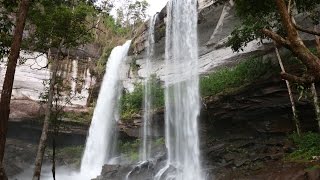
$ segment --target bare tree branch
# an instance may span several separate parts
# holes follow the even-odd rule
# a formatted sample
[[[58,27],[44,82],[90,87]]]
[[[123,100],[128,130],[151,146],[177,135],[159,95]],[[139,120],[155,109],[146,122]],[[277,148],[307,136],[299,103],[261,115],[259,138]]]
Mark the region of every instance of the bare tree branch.
[[[294,82],[302,84],[310,84],[315,81],[315,78],[311,76],[301,77],[300,77],[284,72],[281,73],[281,78],[285,80],[287,80],[291,82]]]
[[[296,24],[294,24],[295,28],[300,31],[303,32],[314,35],[320,36],[320,32],[313,30],[305,29],[300,26],[299,26]]]
[[[276,33],[268,29],[265,28],[261,30],[262,33],[273,40],[274,40],[277,45],[285,46],[285,47],[290,49],[290,42],[286,39],[285,39]]]

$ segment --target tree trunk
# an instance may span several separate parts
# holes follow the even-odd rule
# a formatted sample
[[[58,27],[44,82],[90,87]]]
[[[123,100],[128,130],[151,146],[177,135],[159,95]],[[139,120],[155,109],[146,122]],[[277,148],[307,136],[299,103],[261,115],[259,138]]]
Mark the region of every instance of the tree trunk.
[[[315,85],[315,83],[312,83],[311,86],[311,90],[313,98],[315,110],[316,115],[316,119],[318,123],[319,133],[320,131],[320,109],[319,104],[318,97]],[[320,41],[319,36],[315,35],[316,46],[318,55],[320,58]],[[317,29],[317,25],[315,25],[314,28],[315,32]]]
[[[299,136],[300,136],[301,132],[300,128],[300,124],[297,113],[295,104],[294,99],[291,88],[290,84],[288,80],[285,80],[286,82],[287,87],[290,100],[292,109],[293,116],[293,120],[295,123],[296,129]],[[285,73],[285,69],[283,64],[282,61],[279,51],[276,45],[275,44],[275,49],[276,53],[281,69],[282,73]]]
[[[93,89],[95,88],[91,87],[94,85],[92,83],[93,77],[90,73],[90,82],[88,92],[88,96],[86,104],[86,107],[89,107],[91,105],[92,97]]]
[[[5,77],[2,90],[0,104],[0,164],[2,163],[4,156],[5,145],[6,141],[7,127],[9,117],[10,109],[10,103],[12,91],[15,72],[17,61],[19,57],[21,45],[27,14],[29,7],[29,0],[22,0],[19,5],[19,9],[16,18],[16,27],[14,31],[13,39],[10,50],[10,55],[9,53],[7,68]],[[0,173],[6,174],[1,172],[1,167]]]
[[[272,39],[278,44],[283,46],[289,49],[296,57],[300,59],[303,64],[307,67],[307,73],[305,77],[299,77],[286,73],[282,73],[282,78],[290,81],[307,84],[311,84],[315,81],[320,81],[320,62],[319,58],[315,55],[308,49],[299,35],[296,25],[293,23],[292,18],[289,12],[288,13],[288,8],[285,0],[276,0],[277,8],[281,18],[281,22],[283,27],[287,34],[287,38],[284,38],[272,31],[267,29],[262,29],[262,33],[263,33],[267,36]]]
[[[320,109],[318,99],[318,97],[315,85],[316,84],[312,83],[311,88],[311,90],[313,98],[314,105],[315,109],[316,119],[318,123],[319,132],[320,130]]]
[[[55,157],[56,153],[56,148],[55,137],[53,137],[52,145],[53,149],[52,158],[52,174],[53,180],[56,180],[56,163],[55,159],[56,155]]]
[[[316,35],[315,37],[316,43],[316,47],[318,55],[319,58],[320,56],[320,37]],[[318,29],[317,26],[318,25],[314,26],[314,30],[316,31]]]
[[[8,180],[8,178],[7,177],[3,166],[1,162],[0,165],[0,180]]]
[[[41,171],[42,164],[48,137],[49,126],[51,117],[52,106],[54,94],[54,88],[56,83],[56,79],[59,65],[59,58],[62,45],[65,42],[62,40],[58,49],[57,55],[56,59],[52,61],[52,69],[53,71],[51,77],[49,90],[48,97],[47,105],[45,113],[45,117],[41,136],[39,144],[35,163],[35,167],[33,176],[33,180],[38,180],[40,179]]]

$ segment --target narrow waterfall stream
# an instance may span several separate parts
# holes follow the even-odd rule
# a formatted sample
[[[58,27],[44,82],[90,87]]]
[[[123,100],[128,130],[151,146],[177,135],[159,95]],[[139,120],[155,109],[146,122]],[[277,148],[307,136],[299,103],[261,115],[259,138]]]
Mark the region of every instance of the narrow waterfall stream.
[[[196,180],[204,179],[201,172],[198,130],[198,118],[200,109],[199,94],[199,85],[198,68],[198,53],[197,20],[197,0],[171,0],[167,6],[167,18],[166,41],[166,62],[167,72],[173,75],[165,80],[165,95],[166,113],[165,117],[166,135],[166,144],[168,151],[168,155],[167,166],[160,170],[156,176],[156,179]]]
[[[149,26],[147,39],[145,44],[146,48],[145,58],[146,60],[146,74],[147,76],[144,81],[144,104],[143,125],[141,129],[141,133],[142,141],[140,148],[139,155],[139,163],[127,174],[125,180],[129,180],[130,178],[131,173],[137,168],[139,168],[149,161],[152,157],[151,158],[152,139],[150,136],[152,135],[151,124],[153,112],[152,91],[152,62],[151,62],[154,55],[154,47],[155,39],[154,35],[155,31],[155,25],[158,15],[157,13],[149,19]]]
[[[72,63],[72,72],[71,87],[71,93],[74,95],[78,94],[76,92],[77,87],[76,89],[77,84],[78,74],[78,58],[77,60],[73,60]]]
[[[82,179],[93,178],[97,176],[101,173],[102,166],[106,163],[111,160],[112,156],[113,144],[115,144],[116,138],[113,138],[116,133],[116,123],[118,119],[118,103],[120,92],[119,88],[121,88],[119,81],[119,69],[121,64],[124,60],[127,55],[131,41],[127,41],[123,46],[119,46],[113,49],[111,54],[107,63],[106,72],[103,81],[90,127],[86,145],[84,153],[81,164],[81,175],[87,177]]]
[[[150,159],[151,157],[151,143],[152,143],[150,138],[151,132],[151,123],[153,110],[152,103],[152,88],[151,90],[152,81],[151,77],[152,73],[152,65],[151,61],[154,55],[154,33],[155,25],[157,18],[158,14],[156,14],[150,18],[149,23],[148,38],[146,42],[146,61],[147,77],[144,82],[144,110],[143,121],[142,138],[143,136],[142,142],[142,146],[140,150],[140,162],[144,162]]]

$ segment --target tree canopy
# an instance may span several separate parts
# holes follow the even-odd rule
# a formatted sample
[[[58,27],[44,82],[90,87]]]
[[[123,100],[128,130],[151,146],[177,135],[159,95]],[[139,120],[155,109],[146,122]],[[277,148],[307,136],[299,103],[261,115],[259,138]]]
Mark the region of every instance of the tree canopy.
[[[301,77],[286,73],[282,73],[282,78],[287,80],[304,84],[308,84],[316,81],[320,81],[320,61],[319,57],[308,49],[300,36],[299,32],[304,32],[313,35],[320,35],[320,32],[314,31],[312,27],[303,28],[295,22],[294,17],[298,14],[302,14],[305,16],[305,20],[311,22],[315,25],[319,24],[320,20],[319,11],[320,13],[320,0],[263,0],[259,1],[253,0],[234,0],[236,13],[241,22],[233,31],[228,42],[232,49],[236,51],[242,50],[247,44],[253,40],[258,40],[271,39],[278,45],[288,49],[305,65],[307,70],[306,74]],[[227,3],[227,0],[220,0],[215,3]]]
[[[276,4],[276,0],[264,0],[260,1],[250,0],[235,0],[235,6],[237,14],[241,21],[241,23],[232,33],[232,37],[228,40],[232,48],[237,51],[244,47],[249,42],[255,39],[263,39],[268,37],[265,33],[260,30],[264,29],[268,29],[284,37],[288,36],[283,23],[281,20],[281,16],[278,9]],[[306,18],[309,18],[316,26],[320,21],[320,12],[318,6],[320,2],[319,0],[295,0],[294,2],[295,8],[291,10],[293,11],[290,15],[294,15],[298,13],[302,13],[306,15]],[[293,6],[293,2],[292,0],[291,6]]]

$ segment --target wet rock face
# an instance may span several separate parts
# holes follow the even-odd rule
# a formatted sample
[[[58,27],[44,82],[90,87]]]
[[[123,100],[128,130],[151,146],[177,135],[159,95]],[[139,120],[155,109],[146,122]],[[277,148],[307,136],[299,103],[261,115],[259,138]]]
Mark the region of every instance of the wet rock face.
[[[199,61],[198,66],[199,74],[206,74],[214,71],[222,67],[239,62],[249,56],[264,54],[270,51],[270,44],[261,45],[261,43],[257,41],[252,41],[240,52],[234,52],[226,43],[234,28],[241,22],[236,16],[236,10],[232,0],[222,5],[214,4],[215,0],[198,0],[198,38],[199,46],[198,50],[199,54]],[[134,84],[141,82],[148,75],[146,66],[145,53],[145,42],[147,38],[148,27],[149,23],[147,22],[136,30],[132,43],[129,55],[131,56],[127,61],[126,66],[123,70],[127,71],[121,78],[123,81],[123,85],[128,92],[133,92]],[[167,79],[173,79],[169,77],[174,70],[167,72],[164,61],[165,57],[165,45],[166,23],[166,7],[159,12],[155,27],[155,57],[151,60],[152,66],[152,73],[162,80]],[[300,14],[295,18],[298,24],[304,27],[313,27],[310,21],[306,20],[305,15]],[[303,40],[314,40],[314,36],[307,35],[306,33],[300,33]],[[134,69],[135,73],[131,73]]]
[[[285,82],[281,80],[279,76],[273,76],[269,78],[255,82],[232,95],[220,96],[212,97],[207,99],[208,103],[203,112],[203,115],[207,123],[211,125],[213,135],[218,136],[229,134],[246,134],[250,135],[269,134],[285,134],[295,130],[295,126],[292,120],[292,111]],[[303,129],[312,131],[313,127],[317,128],[316,124],[313,106],[311,102],[305,99],[299,99],[296,103]]]
[[[71,101],[73,106],[85,106],[87,103],[87,99],[89,96],[89,90],[95,83],[95,78],[91,74],[93,61],[99,57],[100,51],[96,50],[98,49],[97,45],[89,45],[80,47],[82,54],[77,51],[71,50],[68,52],[64,49],[66,56],[69,52],[70,59],[66,59],[59,62],[60,66],[59,73],[63,79],[63,85],[65,86],[65,90],[71,89],[72,97]],[[30,52],[21,51],[19,62],[16,68],[15,76],[12,93],[12,99],[18,99],[38,101],[42,100],[48,86],[48,81],[50,78],[51,71],[46,54],[37,52]],[[6,71],[6,66],[7,58],[4,58],[0,63],[0,91],[2,88]],[[54,55],[54,51],[51,53]],[[69,92],[65,93],[69,95]]]
[[[143,117],[142,117],[139,115],[137,115],[134,119],[126,120],[128,121],[125,120],[119,123],[118,122],[119,131],[124,134],[128,135],[126,136],[137,138],[141,138],[141,128],[143,125]],[[150,136],[154,138],[164,137],[164,128],[165,130],[164,123],[164,110],[159,110],[158,112],[153,115],[152,120],[150,124],[151,130],[152,128]]]
[[[283,162],[283,158],[294,150],[294,146],[288,139],[288,135],[295,130],[295,126],[292,120],[292,115],[291,106],[285,84],[279,77],[269,77],[269,78],[258,81],[240,90],[229,95],[217,96],[206,99],[207,103],[202,112],[201,131],[201,146],[204,165],[209,170],[207,173],[216,179],[270,179],[274,178],[287,179],[294,179],[297,177],[309,176],[305,170],[308,165],[302,167],[301,164],[292,164]],[[316,130],[318,124],[315,120],[314,109],[311,102],[306,100],[296,101],[302,127],[304,131]],[[293,173],[287,166],[297,169]],[[279,169],[286,169],[279,174]],[[298,174],[299,170],[302,174]],[[311,177],[305,179],[312,179]]]
[[[282,179],[286,180],[297,179],[307,179],[314,180],[319,178],[319,169],[312,169],[312,171],[307,170],[319,162],[301,164],[284,162],[283,159],[287,154],[292,152],[296,149],[288,138],[288,134],[295,130],[295,126],[292,120],[291,106],[288,95],[285,82],[281,80],[279,76],[275,75],[261,77],[261,79],[249,85],[231,93],[218,95],[204,99],[200,120],[200,128],[201,142],[200,146],[204,173],[208,179],[214,179],[218,180],[233,179],[249,180],[254,179]],[[130,174],[131,179],[143,180],[150,179],[156,173],[159,168],[164,166],[166,158],[162,157],[162,160],[137,166],[132,165],[128,166],[116,166],[112,168],[106,166],[103,171],[100,179],[120,179],[124,177],[132,170]],[[296,102],[303,131],[316,130],[317,126],[315,119],[314,110],[311,102],[303,99]],[[164,121],[163,110],[156,113],[160,121]],[[135,120],[137,129],[139,121]],[[294,91],[296,97],[299,95]]]
[[[127,178],[131,180],[152,180],[156,174],[161,168],[165,166],[165,155],[159,155],[155,160],[143,162],[139,164],[139,163],[135,165],[107,165],[103,166],[101,175],[99,176],[95,179],[93,180],[123,180]],[[175,169],[170,169],[173,170]]]
[[[244,50],[243,52],[233,52],[231,48],[226,47],[226,41],[233,29],[240,21],[235,16],[235,10],[232,4],[228,3],[225,5],[213,5],[213,1],[205,0],[199,0],[198,28],[199,56],[199,62],[198,64],[199,74],[206,74],[216,70],[217,68],[235,63],[250,55],[260,53],[264,53],[269,50],[269,47],[262,47],[255,42],[250,43]],[[146,62],[144,57],[145,53],[145,43],[147,36],[148,27],[149,23],[147,22],[137,30],[131,46],[130,55],[126,63],[126,68],[122,69],[127,72],[121,76],[125,89],[131,92],[133,88],[134,83],[139,83],[147,76],[146,67]],[[155,57],[151,60],[152,66],[151,70],[160,80],[169,79],[173,81],[175,80],[169,77],[175,71],[173,68],[172,72],[167,72],[164,61],[165,55],[166,14],[166,7],[158,15],[158,19],[155,25]]]

